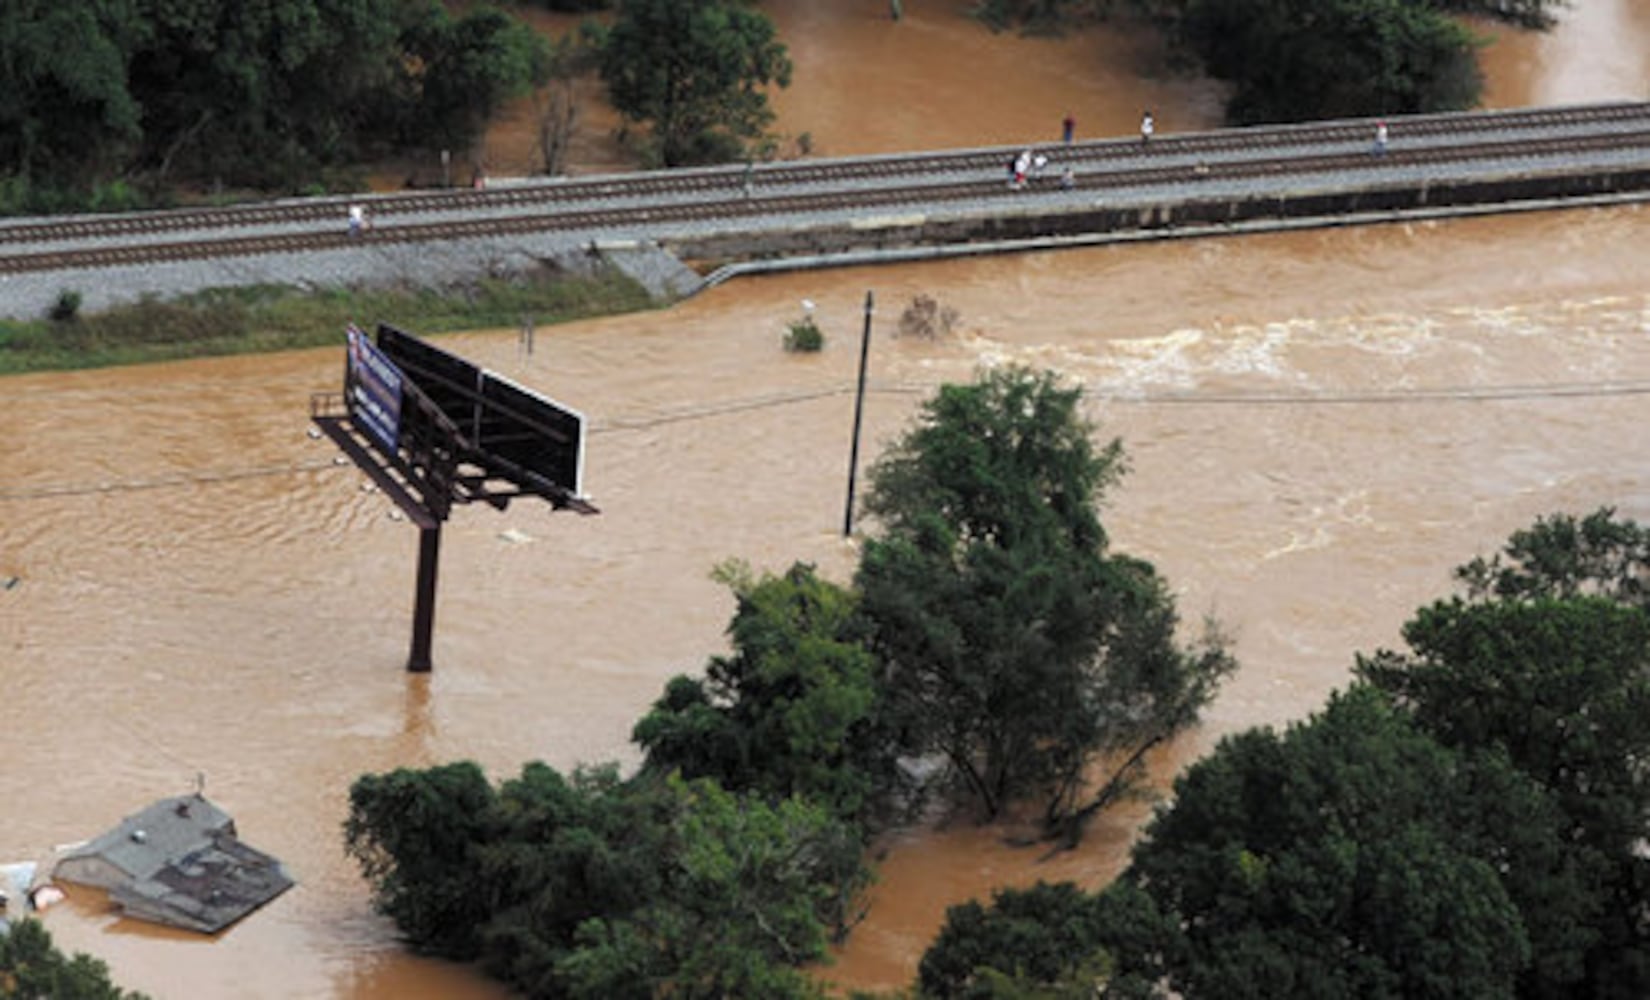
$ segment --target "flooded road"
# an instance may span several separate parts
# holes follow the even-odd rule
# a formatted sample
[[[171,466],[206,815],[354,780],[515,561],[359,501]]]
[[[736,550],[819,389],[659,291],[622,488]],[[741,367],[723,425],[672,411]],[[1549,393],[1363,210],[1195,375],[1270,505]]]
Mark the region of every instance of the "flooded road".
[[[1392,644],[1411,611],[1450,590],[1449,570],[1544,513],[1614,504],[1627,516],[1650,520],[1650,438],[1634,433],[1650,398],[1650,209],[1632,208],[1162,244],[742,280],[668,311],[543,329],[529,358],[509,330],[443,338],[443,345],[584,410],[593,420],[586,471],[601,516],[460,508],[446,531],[432,675],[405,674],[417,533],[307,429],[308,393],[337,387],[342,349],[0,380],[0,577],[20,581],[0,594],[0,862],[49,857],[53,846],[93,835],[154,799],[204,785],[251,843],[287,861],[300,886],[216,939],[167,932],[114,917],[84,891],[45,916],[59,944],[104,958],[121,984],[163,998],[496,998],[504,993],[470,970],[405,955],[341,849],[348,784],[360,773],[470,758],[501,779],[527,762],[634,761],[628,729],[672,673],[698,670],[722,645],[733,600],[708,572],[730,556],[773,571],[803,559],[846,581],[856,554],[839,536],[863,295],[878,295],[864,441],[873,456],[935,386],[1006,361],[1056,369],[1088,389],[1090,416],[1126,446],[1132,467],[1103,514],[1116,548],[1153,560],[1174,586],[1187,619],[1212,612],[1231,628],[1242,667],[1196,731],[1157,761],[1164,776],[1239,728],[1300,718],[1347,678],[1354,653]],[[910,832],[884,858],[871,917],[823,976],[848,986],[907,983],[947,904],[1043,876],[1100,885],[1120,867],[1145,806],[1105,816],[1079,850],[1046,862],[1000,845],[1000,831],[966,825]],[[829,58],[788,36],[799,70],[780,127],[813,132],[822,153],[992,142],[1013,109],[980,110],[980,133],[965,130],[972,95],[947,82],[902,122],[857,120],[875,75],[844,75],[827,95],[805,96],[803,67]],[[793,0],[769,5],[786,25],[852,46],[891,26]],[[899,308],[922,292],[960,311],[958,336],[938,343],[893,338]],[[974,30],[912,1],[899,28],[917,73],[947,64],[910,37]],[[1145,100],[1194,121],[1207,96],[1130,92],[1121,77],[1099,76],[1125,128]],[[785,355],[779,337],[804,297],[816,301],[828,347],[817,357]],[[1498,92],[1537,95],[1579,87],[1574,99],[1636,96],[1613,74],[1559,85],[1531,80]],[[1034,83],[1022,116],[1056,130],[1069,80]],[[1646,51],[1647,25],[1621,0],[1608,33],[1623,54]],[[1011,41],[1020,66],[1044,43],[1080,64],[1117,40]],[[1572,79],[1543,39],[1539,80]],[[1080,132],[1106,113],[1077,106]]]

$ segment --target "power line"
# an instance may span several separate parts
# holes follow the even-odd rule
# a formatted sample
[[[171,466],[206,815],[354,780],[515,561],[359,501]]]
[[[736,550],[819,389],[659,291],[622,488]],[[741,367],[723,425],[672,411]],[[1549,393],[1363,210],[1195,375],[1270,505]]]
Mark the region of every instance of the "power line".
[[[1600,398],[1650,394],[1650,382],[1559,383],[1481,387],[1449,387],[1331,392],[1158,392],[1134,393],[1090,391],[1090,402],[1123,405],[1269,406],[1394,405]],[[0,491],[0,502],[33,500],[166,489],[322,471],[348,466],[333,458],[295,463],[187,473],[139,479],[47,485]],[[591,436],[635,432],[692,421],[799,404],[850,394],[853,387],[843,386],[785,392],[677,409],[647,417],[614,418],[592,424]],[[931,394],[938,385],[918,383],[871,384],[867,392],[883,396]]]

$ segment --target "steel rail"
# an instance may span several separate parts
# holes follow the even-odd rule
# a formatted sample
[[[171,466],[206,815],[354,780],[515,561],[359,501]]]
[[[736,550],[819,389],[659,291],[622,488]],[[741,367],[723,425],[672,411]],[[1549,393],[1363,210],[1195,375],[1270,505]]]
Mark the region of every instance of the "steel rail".
[[[731,166],[559,180],[507,188],[403,193],[365,197],[376,225],[407,215],[548,210],[595,201],[671,201],[699,194],[725,205],[742,193],[747,175],[766,198],[787,188],[911,180],[907,187],[935,178],[976,172],[1001,178],[1013,147],[991,148],[846,159]],[[1141,158],[1203,157],[1212,170],[1216,159],[1276,159],[1278,152],[1308,147],[1368,143],[1373,133],[1370,121],[1357,120],[1160,135],[1147,144],[1134,140],[1096,140],[1065,146],[1050,142],[1029,147],[1058,157],[1060,163],[1088,176],[1101,171],[1138,176]],[[345,198],[325,198],[46,221],[0,222],[0,245],[106,240],[203,230],[231,232],[254,227],[309,226],[339,227]],[[1562,131],[1571,143],[1596,135],[1619,138],[1650,127],[1650,102],[1395,117],[1389,121],[1395,145],[1454,144],[1490,133],[1525,133],[1508,141],[1530,144],[1545,142],[1545,132]]]
[[[856,190],[768,194],[628,207],[575,207],[567,211],[384,225],[354,237],[337,229],[68,249],[0,255],[0,273],[83,269],[278,253],[303,253],[390,244],[435,242],[561,232],[632,231],[667,224],[920,206],[967,200],[1012,202],[1059,189],[1057,178],[1043,174],[1029,190],[1011,190],[996,173],[992,178],[890,185]],[[1208,186],[1217,182],[1337,175],[1353,171],[1397,172],[1407,168],[1479,162],[1506,166],[1591,152],[1650,148],[1650,126],[1630,132],[1448,144],[1391,150],[1379,158],[1367,150],[1329,154],[1140,165],[1075,176],[1074,189],[1099,194],[1136,191],[1149,200],[1153,188]]]

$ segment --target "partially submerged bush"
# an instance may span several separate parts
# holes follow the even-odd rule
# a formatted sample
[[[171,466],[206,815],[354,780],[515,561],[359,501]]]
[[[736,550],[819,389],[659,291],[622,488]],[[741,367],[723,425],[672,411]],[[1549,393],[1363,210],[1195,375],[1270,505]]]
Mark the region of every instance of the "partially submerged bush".
[[[824,334],[811,314],[789,324],[783,342],[785,350],[792,352],[817,352],[822,349],[824,342]]]
[[[919,336],[931,339],[950,335],[959,318],[959,313],[955,308],[940,305],[934,297],[919,293],[902,313],[899,321],[898,332],[900,336]]]

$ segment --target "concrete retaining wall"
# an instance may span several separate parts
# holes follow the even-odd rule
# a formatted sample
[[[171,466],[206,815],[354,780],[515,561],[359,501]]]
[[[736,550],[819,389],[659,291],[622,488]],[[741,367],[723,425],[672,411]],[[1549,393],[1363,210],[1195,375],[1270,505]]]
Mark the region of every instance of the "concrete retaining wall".
[[[1229,226],[1263,230],[1269,221],[1293,228],[1315,218],[1326,225],[1379,216],[1472,214],[1496,206],[1511,208],[1542,202],[1584,201],[1638,193],[1650,199],[1650,167],[1596,168],[1451,179],[1317,187],[1263,194],[1225,195],[1190,194],[1182,198],[1074,204],[1063,192],[1060,202],[1037,206],[1037,191],[1026,192],[1026,203],[1001,212],[911,214],[875,217],[777,231],[741,232],[660,241],[680,258],[690,260],[753,260],[978,243],[998,243],[1023,248],[1028,240],[1068,241],[1073,237],[1114,235],[1118,238],[1139,238],[1155,231],[1174,236],[1173,230]]]

